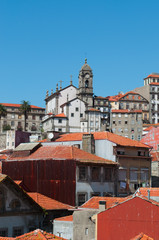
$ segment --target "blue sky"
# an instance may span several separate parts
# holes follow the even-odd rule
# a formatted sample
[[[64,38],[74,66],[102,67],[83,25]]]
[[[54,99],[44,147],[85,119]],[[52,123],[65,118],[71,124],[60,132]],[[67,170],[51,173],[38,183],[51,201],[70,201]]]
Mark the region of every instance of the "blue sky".
[[[126,92],[135,88],[143,85],[143,78],[152,72],[159,72],[159,18],[158,13],[159,5],[159,1],[155,0],[150,1],[144,0],[100,0],[96,1],[92,0],[33,0],[0,0],[0,71],[1,91],[0,102],[13,103],[19,103],[23,100],[27,100],[34,105],[45,107],[44,99],[46,94],[46,90],[55,90],[57,81],[63,80],[63,87],[67,86],[70,81],[70,75],[73,75],[73,84],[78,87],[78,74],[81,67],[84,63],[85,56],[88,60],[88,63],[92,68],[94,76],[94,93],[99,96],[105,96],[114,95],[121,91]]]

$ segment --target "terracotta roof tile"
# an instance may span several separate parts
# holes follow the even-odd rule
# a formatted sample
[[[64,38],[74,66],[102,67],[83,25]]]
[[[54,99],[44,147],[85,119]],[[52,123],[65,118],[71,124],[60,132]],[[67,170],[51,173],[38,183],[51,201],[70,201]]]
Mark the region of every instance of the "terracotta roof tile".
[[[148,236],[143,233],[140,233],[140,234],[130,240],[153,240],[155,239]]]
[[[145,78],[143,79],[152,78],[159,78],[159,74],[150,74]]]
[[[159,152],[153,151],[155,152],[151,152],[152,161],[159,161]]]
[[[105,164],[117,165],[117,163],[110,160],[105,159],[97,156],[93,154],[86,152],[74,146],[66,146],[62,145],[54,146],[49,146],[45,145],[47,146],[42,146],[40,147],[34,152],[28,156],[25,156],[17,155],[17,157],[11,156],[10,155],[9,160],[24,160],[43,159],[64,159],[75,160],[79,162],[85,162]]]
[[[8,156],[5,154],[0,154],[0,159],[3,160],[7,159]]]
[[[38,229],[37,229],[33,231],[17,237],[14,239],[19,240],[24,240],[22,239],[27,240],[49,240],[47,239],[52,240],[67,240],[61,237],[57,237],[56,235],[49,233],[46,232],[42,230]]]
[[[142,196],[147,197],[148,195],[148,189],[150,192],[150,196],[153,197],[157,197],[155,196],[159,197],[159,188],[147,187],[143,188],[145,187],[142,187],[138,189],[135,194],[138,196]]]
[[[57,117],[66,118],[66,115],[63,113],[61,113],[56,115],[53,117]]]
[[[159,83],[157,82],[152,82],[148,85],[159,85]],[[158,77],[159,77],[159,76],[158,75]]]
[[[20,104],[5,103],[0,103],[1,104],[4,106],[9,107],[16,107],[18,108],[22,105]],[[38,107],[33,105],[29,105],[32,107],[30,108],[42,109],[46,109],[44,108]]]
[[[60,221],[67,221],[72,222],[73,220],[73,215],[71,215],[67,216],[58,218],[56,218],[53,220]]]
[[[83,208],[88,208],[95,209],[99,209],[99,201],[106,201],[106,208],[109,208],[127,200],[127,196],[126,198],[116,197],[100,197],[96,196],[94,197],[93,197],[86,202],[80,207]]]
[[[89,111],[96,112],[100,112],[100,110],[93,108],[87,110]]]
[[[112,113],[142,113],[142,110],[135,110],[123,109],[119,109],[117,110],[112,110]]]
[[[97,132],[91,133],[94,135],[94,139],[97,140],[108,140],[117,144],[117,145],[124,146],[141,147],[148,148],[152,148],[146,144],[143,143],[138,141],[134,140],[121,136],[120,136],[116,134],[104,131],[102,132]],[[55,141],[57,142],[70,141],[82,141],[82,135],[87,133],[71,133],[69,134],[64,134],[59,138]]]
[[[48,197],[42,194],[35,192],[27,192],[28,195],[43,208],[47,210],[56,210],[67,209],[71,209],[69,210],[73,209],[73,207],[69,205],[63,203]]]

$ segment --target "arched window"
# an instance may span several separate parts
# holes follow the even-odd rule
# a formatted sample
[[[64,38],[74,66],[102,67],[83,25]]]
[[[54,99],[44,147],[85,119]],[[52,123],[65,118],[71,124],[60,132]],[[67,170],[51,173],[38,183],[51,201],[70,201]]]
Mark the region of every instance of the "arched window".
[[[14,210],[19,209],[21,205],[20,201],[17,199],[13,199],[10,204],[11,209]]]
[[[89,84],[89,81],[87,79],[85,82],[85,88],[88,88]]]

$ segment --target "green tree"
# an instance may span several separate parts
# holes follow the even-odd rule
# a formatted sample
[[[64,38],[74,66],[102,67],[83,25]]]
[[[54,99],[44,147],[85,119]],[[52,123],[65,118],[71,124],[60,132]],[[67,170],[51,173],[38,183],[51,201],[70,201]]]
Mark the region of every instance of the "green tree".
[[[31,107],[29,101],[27,101],[23,100],[21,105],[19,109],[21,113],[22,112],[24,115],[24,122],[25,120],[24,128],[26,132],[26,121],[28,116],[28,112],[32,111],[31,110]]]
[[[0,105],[0,132],[2,132],[2,130],[1,117],[2,117],[6,116],[7,112],[6,108],[1,104]]]

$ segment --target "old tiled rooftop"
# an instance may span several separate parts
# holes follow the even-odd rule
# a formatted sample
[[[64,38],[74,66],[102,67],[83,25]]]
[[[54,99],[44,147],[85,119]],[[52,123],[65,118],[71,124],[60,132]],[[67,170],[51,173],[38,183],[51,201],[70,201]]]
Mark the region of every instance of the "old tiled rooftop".
[[[66,115],[63,113],[61,113],[54,116],[55,117],[66,118]]]
[[[94,135],[94,139],[97,140],[107,140],[117,144],[118,145],[123,146],[140,147],[149,148],[151,147],[147,145],[138,141],[134,140],[124,137],[118,135],[110,132],[102,131],[104,132],[97,132],[91,133]],[[83,134],[87,134],[85,133],[71,133],[69,134],[65,134],[61,136],[61,137],[56,140],[56,142],[71,141],[82,141]]]
[[[66,146],[60,145],[58,146],[42,146],[28,156],[23,156],[19,155],[22,153],[17,153],[16,157],[10,157],[9,160],[25,160],[44,159],[63,159],[76,160],[80,162],[84,162],[99,163],[116,165],[117,163],[110,160],[105,159],[92,154],[84,151],[73,146]]]
[[[45,231],[38,229],[35,230],[31,232],[27,233],[26,233],[20,236],[14,238],[6,237],[0,237],[0,240],[2,239],[3,240],[8,240],[12,239],[21,240],[67,240],[61,237],[59,237],[53,234],[45,232]]]
[[[128,199],[129,198],[113,197],[100,197],[96,196],[94,197],[93,197],[86,202],[80,207],[83,208],[88,208],[95,209],[99,209],[99,201],[106,201],[106,208],[109,208],[122,202]]]
[[[112,113],[142,113],[142,110],[135,110],[123,109],[119,109],[117,110],[112,110]]]
[[[73,209],[73,207],[69,205],[63,203],[48,197],[42,194],[35,192],[28,192],[27,194],[36,202],[43,208],[47,210],[54,210],[67,209],[71,209],[69,210]]]
[[[155,197],[158,196],[159,198],[159,188],[147,187],[143,187],[139,188],[136,192],[137,197],[138,196],[142,196],[147,197],[148,195],[148,189],[150,191],[150,195],[151,197]]]
[[[14,107],[18,108],[22,105],[20,104],[5,103],[0,103],[1,104],[4,106],[9,107]],[[41,109],[46,109],[44,108],[38,107],[33,105],[29,105],[32,107],[30,108]]]
[[[67,216],[58,218],[56,218],[53,220],[60,221],[67,221],[72,222],[73,220],[73,215],[71,215]]]
[[[152,238],[143,233],[140,233],[140,234],[130,240],[154,240],[154,238]]]

